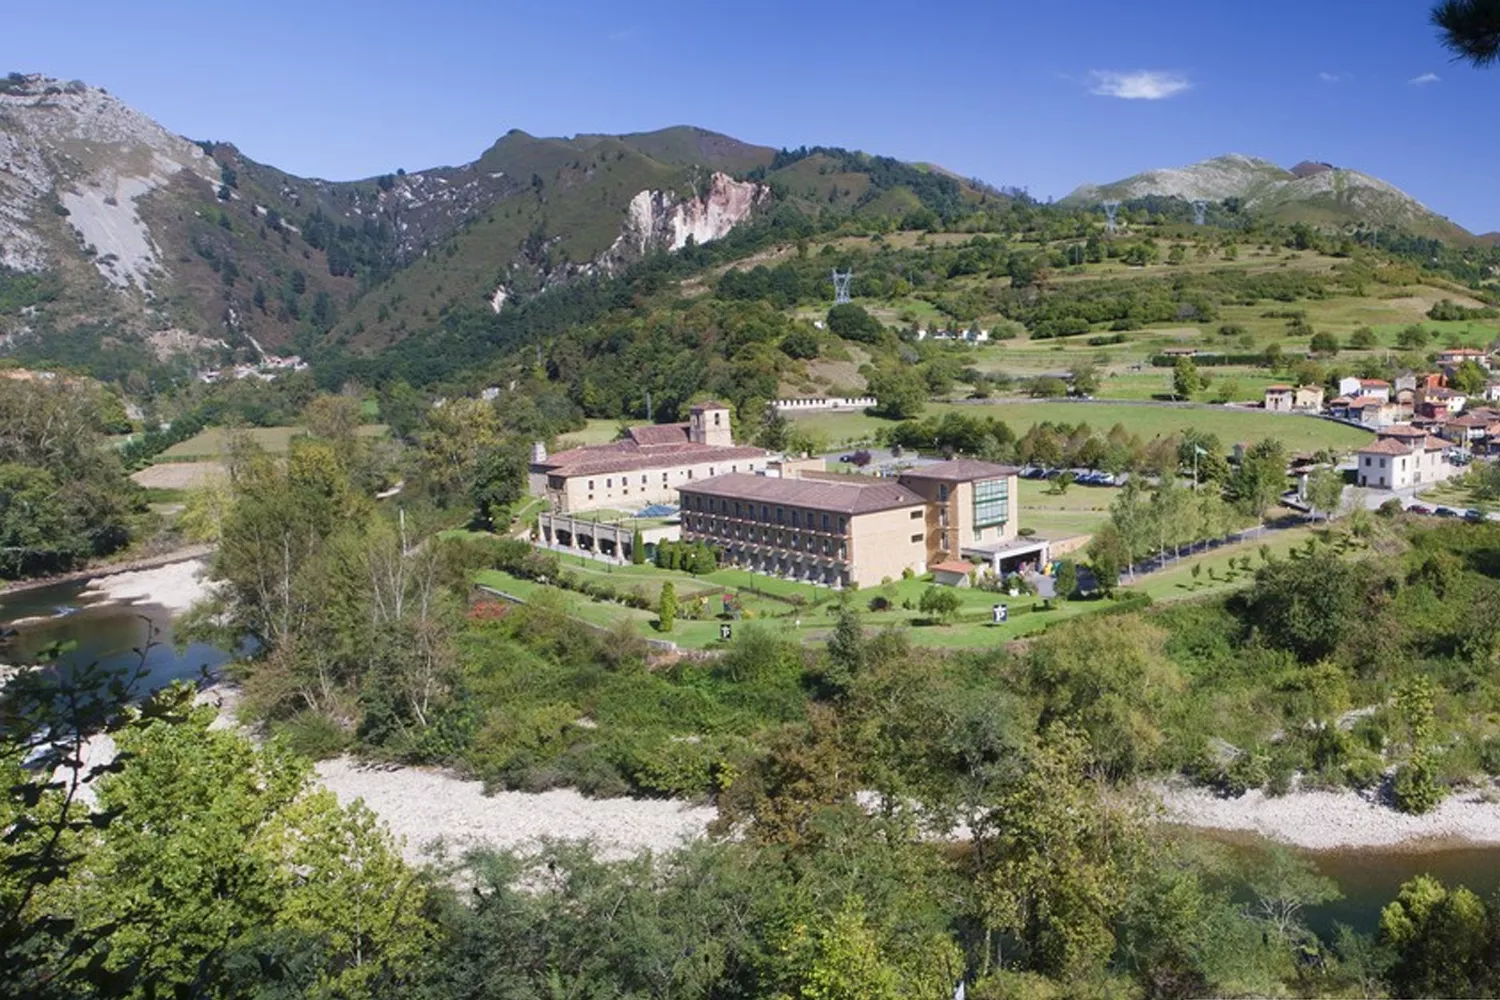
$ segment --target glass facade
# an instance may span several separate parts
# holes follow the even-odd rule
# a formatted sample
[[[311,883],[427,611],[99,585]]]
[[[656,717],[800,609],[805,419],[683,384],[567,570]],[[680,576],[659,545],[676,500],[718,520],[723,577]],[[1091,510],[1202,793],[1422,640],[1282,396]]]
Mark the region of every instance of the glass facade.
[[[973,525],[976,530],[992,526],[1005,524],[1008,520],[1008,478],[1003,478],[974,482],[973,517]]]

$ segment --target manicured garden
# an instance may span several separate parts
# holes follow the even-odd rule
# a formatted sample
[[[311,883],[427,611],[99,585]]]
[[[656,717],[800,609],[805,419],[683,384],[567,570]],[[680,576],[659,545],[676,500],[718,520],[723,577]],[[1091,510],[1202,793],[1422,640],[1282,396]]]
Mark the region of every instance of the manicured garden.
[[[499,569],[480,570],[475,583],[529,602],[544,593],[575,619],[601,629],[617,628],[623,623],[643,637],[669,640],[684,648],[703,649],[721,645],[720,624],[753,621],[771,622],[808,642],[823,641],[835,623],[840,600],[853,602],[870,628],[903,628],[915,644],[954,649],[982,648],[1042,631],[1059,621],[1147,601],[1166,602],[1219,594],[1248,584],[1266,554],[1277,558],[1306,543],[1317,529],[1304,527],[1266,532],[1260,537],[1195,553],[1186,552],[1159,571],[1124,579],[1113,601],[1095,597],[1049,601],[1028,593],[1015,596],[968,587],[951,589],[959,604],[946,624],[921,611],[922,595],[934,586],[930,576],[895,579],[876,587],[841,592],[728,568],[698,576],[648,565],[617,565],[576,556],[555,554],[566,589]],[[661,630],[658,615],[663,584],[671,581],[679,608],[671,630]],[[992,624],[992,607],[999,602],[1008,606],[1009,620],[1001,625]],[[723,616],[725,598],[736,608],[737,618]]]

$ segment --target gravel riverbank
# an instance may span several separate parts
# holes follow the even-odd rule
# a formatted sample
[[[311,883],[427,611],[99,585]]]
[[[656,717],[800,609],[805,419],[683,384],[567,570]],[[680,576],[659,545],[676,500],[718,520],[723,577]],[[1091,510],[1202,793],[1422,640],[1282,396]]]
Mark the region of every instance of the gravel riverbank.
[[[93,579],[82,596],[120,603],[147,603],[162,606],[175,615],[185,612],[197,601],[207,596],[213,587],[205,578],[207,563],[203,558],[194,558],[153,567],[122,572]]]
[[[1221,797],[1209,790],[1178,783],[1155,783],[1148,788],[1161,799],[1165,821],[1205,829],[1253,833],[1278,842],[1310,850],[1409,848],[1413,850],[1470,845],[1500,845],[1500,804],[1486,801],[1477,790],[1465,790],[1449,796],[1435,811],[1419,817],[1403,814],[1363,793],[1352,791],[1302,791],[1274,798],[1256,789],[1236,798]]]
[[[570,789],[539,793],[501,792],[486,797],[481,782],[465,780],[435,769],[369,766],[344,756],[317,764],[318,779],[345,803],[361,798],[403,841],[403,854],[413,862],[433,858],[432,846],[440,857],[455,859],[469,850],[486,846],[501,849],[534,847],[543,838],[594,841],[602,857],[618,859],[648,850],[664,852],[703,835],[716,810],[672,800],[590,799]]]

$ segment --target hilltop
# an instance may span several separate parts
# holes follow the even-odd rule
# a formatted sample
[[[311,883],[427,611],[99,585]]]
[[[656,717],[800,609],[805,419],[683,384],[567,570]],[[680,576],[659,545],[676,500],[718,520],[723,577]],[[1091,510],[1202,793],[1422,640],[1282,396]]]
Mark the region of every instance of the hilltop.
[[[617,136],[537,137],[512,129],[471,162],[341,182],[299,177],[248,157],[231,142],[180,137],[97,86],[13,73],[0,84],[0,344],[46,344],[62,360],[87,360],[106,347],[134,364],[183,352],[250,358],[271,351],[308,353],[333,343],[361,353],[395,344],[457,312],[482,308],[493,312],[576,279],[608,277],[653,254],[708,244],[783,205],[809,215],[951,216],[959,206],[996,196],[931,168],[839,149],[780,151],[688,125]]]
[[[1388,182],[1354,170],[1308,160],[1288,169],[1264,159],[1233,153],[1184,167],[1149,170],[1119,181],[1081,186],[1064,199],[1065,204],[1082,205],[1108,199],[1130,202],[1156,197],[1215,202],[1237,201],[1238,207],[1284,224],[1300,222],[1321,227],[1368,226],[1394,227],[1418,235],[1456,242],[1469,242],[1473,235]]]

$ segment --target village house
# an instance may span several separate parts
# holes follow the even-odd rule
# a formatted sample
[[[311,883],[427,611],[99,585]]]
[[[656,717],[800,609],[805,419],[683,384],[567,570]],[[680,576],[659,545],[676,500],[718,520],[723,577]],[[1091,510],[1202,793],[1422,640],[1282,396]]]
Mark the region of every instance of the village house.
[[[1488,439],[1488,429],[1494,421],[1481,414],[1466,414],[1451,418],[1440,426],[1439,433],[1444,439],[1464,448],[1473,448],[1483,445]]]
[[[1289,385],[1271,385],[1266,388],[1264,396],[1264,407],[1267,411],[1278,412],[1292,412],[1295,392],[1293,387]]]
[[[1401,422],[1404,415],[1399,406],[1379,397],[1372,396],[1353,399],[1347,406],[1347,418],[1371,429],[1377,429]]]
[[[723,562],[755,572],[831,586],[873,586],[909,571],[920,574],[942,565],[980,559],[996,574],[1047,561],[1049,544],[1045,539],[1020,539],[1018,469],[970,460],[955,460],[915,468],[893,478],[806,472],[795,478],[732,474],[680,485],[683,540],[706,542],[720,552]]]
[[[534,448],[531,470],[539,480],[540,492],[550,501],[554,514],[608,508],[636,509],[650,505],[676,502],[680,485],[729,473],[757,473],[765,470],[770,456],[764,449],[733,444],[730,409],[720,402],[707,402],[692,407],[689,422],[631,427],[626,438],[606,444],[582,446],[547,456],[544,448]]]
[[[1488,371],[1491,367],[1491,359],[1487,352],[1472,348],[1453,348],[1441,351],[1438,355],[1437,362],[1439,366],[1450,372],[1465,362],[1471,361],[1476,363]]]
[[[1295,387],[1284,385],[1273,385],[1266,388],[1264,407],[1267,411],[1278,412],[1317,412],[1323,409],[1324,392],[1320,386],[1306,385]]]
[[[1455,415],[1462,412],[1468,401],[1464,393],[1443,386],[1430,388],[1419,388],[1414,408],[1416,413],[1428,417],[1436,417],[1440,414]]]
[[[1409,424],[1400,423],[1377,430],[1377,440],[1397,440],[1409,443],[1424,441],[1429,435],[1428,431]]]
[[[1440,481],[1448,476],[1453,467],[1444,459],[1445,442],[1428,435],[1419,440],[1406,440],[1390,437],[1381,438],[1357,452],[1356,459],[1357,482],[1359,486],[1384,490],[1399,490]]]
[[[1293,404],[1293,409],[1297,411],[1315,413],[1319,412],[1323,409],[1325,394],[1323,388],[1317,385],[1302,385],[1295,390]]]
[[[1378,379],[1363,379],[1352,377],[1346,377],[1339,380],[1338,385],[1338,395],[1354,398],[1378,398],[1386,400],[1390,400],[1392,387],[1390,382]]]

